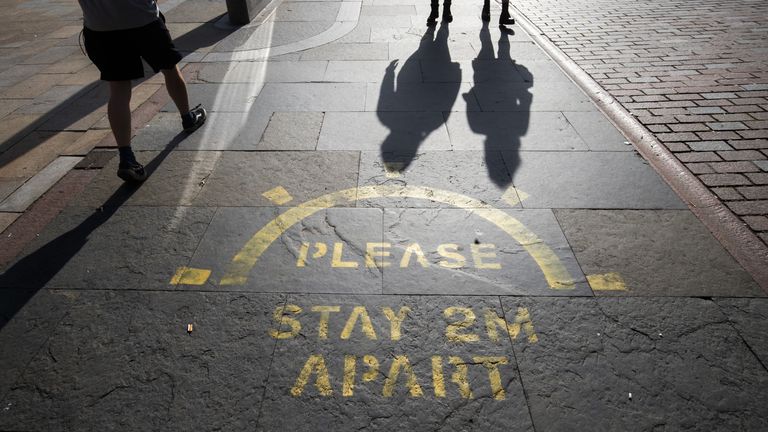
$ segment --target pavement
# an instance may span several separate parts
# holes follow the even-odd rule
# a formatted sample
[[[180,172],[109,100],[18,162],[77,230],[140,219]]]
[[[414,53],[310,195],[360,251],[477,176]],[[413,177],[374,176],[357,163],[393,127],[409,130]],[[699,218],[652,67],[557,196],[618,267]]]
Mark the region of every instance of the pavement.
[[[519,23],[506,31],[479,21],[481,3],[454,5],[454,22],[427,29],[428,3],[414,0],[275,1],[248,26],[230,26],[223,1],[171,0],[160,3],[186,60],[182,64],[193,104],[202,103],[210,113],[205,126],[191,134],[181,133],[179,116],[156,75],[136,84],[133,103],[136,154],[151,174],[143,185],[128,185],[117,179],[114,145],[104,118],[107,93],[78,47],[79,10],[75,1],[25,0],[9,5],[0,30],[4,111],[0,160],[0,230],[0,431],[117,430],[539,430],[765,430],[768,426],[768,287],[761,215],[736,212],[733,202],[762,202],[759,176],[765,154],[759,138],[722,138],[730,147],[749,139],[756,147],[742,176],[754,183],[732,188],[741,198],[725,199],[681,154],[699,154],[690,143],[684,153],[634,111],[641,100],[602,85],[542,22],[557,23],[532,2],[520,2]],[[733,100],[765,98],[758,86],[734,92]],[[759,131],[758,101],[742,124]],[[703,162],[715,172],[721,159]],[[593,23],[609,15],[583,16]],[[709,152],[727,158],[726,148]]]

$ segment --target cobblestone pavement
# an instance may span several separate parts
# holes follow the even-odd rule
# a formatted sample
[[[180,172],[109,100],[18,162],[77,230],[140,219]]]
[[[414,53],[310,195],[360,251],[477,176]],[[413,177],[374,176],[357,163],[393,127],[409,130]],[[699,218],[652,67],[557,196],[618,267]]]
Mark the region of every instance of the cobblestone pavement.
[[[654,0],[639,2],[602,0],[520,0],[513,3],[551,40],[637,118],[738,216],[768,244],[768,32],[768,3],[760,0],[694,0],[690,1]]]

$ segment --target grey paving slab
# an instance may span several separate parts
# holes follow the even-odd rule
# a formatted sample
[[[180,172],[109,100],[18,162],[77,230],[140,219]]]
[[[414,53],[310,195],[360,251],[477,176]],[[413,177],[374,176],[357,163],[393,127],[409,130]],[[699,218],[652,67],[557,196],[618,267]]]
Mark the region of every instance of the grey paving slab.
[[[22,185],[12,193],[0,202],[0,211],[9,212],[22,212],[24,211],[82,160],[82,157],[68,156],[60,156],[54,160]]]
[[[518,378],[509,340],[504,333],[494,341],[485,333],[482,321],[487,313],[497,318],[500,314],[498,300],[487,298],[360,296],[319,296],[298,295],[289,297],[290,312],[285,314],[301,326],[296,333],[286,325],[281,328],[288,337],[279,341],[275,353],[260,422],[263,430],[393,430],[425,431],[430,430],[458,431],[470,429],[524,431],[533,430],[525,403],[525,397]],[[304,380],[298,380],[303,369],[321,361],[324,367]],[[475,315],[478,319],[455,335],[456,323],[467,318],[465,313]],[[401,316],[398,336],[392,330],[391,322],[384,313],[387,307],[396,322]],[[364,315],[370,322],[357,318],[344,333],[350,318]],[[339,311],[325,313],[327,324],[321,324],[323,315],[319,310]],[[475,336],[477,341],[461,342],[461,337]],[[514,342],[525,346],[525,337]],[[322,377],[320,386],[316,385],[318,376]]]
[[[407,16],[372,16],[369,15],[365,16],[359,16],[358,25],[369,25],[372,27],[411,27],[412,25],[411,17]]]
[[[359,155],[355,152],[330,151],[330,152],[281,151],[279,152],[225,152],[218,161],[215,168],[206,181],[205,186],[195,199],[195,205],[216,206],[270,206],[274,204],[262,194],[279,186],[286,190],[297,204],[330,193],[355,187],[358,177]]]
[[[625,152],[524,152],[504,152],[504,160],[513,177],[514,185],[529,193],[530,197],[522,204],[526,208],[603,208],[626,209],[685,209],[685,205],[652,169],[637,154]],[[546,173],[546,181],[542,181],[542,173]]]
[[[372,29],[371,25],[357,24],[354,29],[345,35],[338,39],[333,42],[340,43],[360,43],[383,42],[381,41],[376,41],[372,40],[371,35]]]
[[[390,61],[329,61],[323,80],[333,82],[357,82],[378,83],[384,80]],[[402,64],[395,67],[398,82],[421,82],[423,78],[417,73],[401,73],[402,69]]]
[[[519,72],[525,81],[540,84],[551,82],[560,82],[571,83],[570,79],[554,61],[548,59],[546,60],[526,60],[520,61],[517,65]]]
[[[425,29],[413,27],[409,25],[408,26],[398,27],[377,27],[375,26],[370,28],[370,37],[371,42],[397,42],[405,40],[416,41],[420,41]]]
[[[762,430],[768,420],[765,406],[768,402],[764,387],[767,374],[714,303],[703,299],[535,299],[505,298],[502,302],[506,315],[520,307],[528,308],[538,340],[536,344],[514,347],[534,422],[537,428],[550,431],[585,429],[600,431],[627,430],[645,430],[662,427],[678,430],[695,427],[717,430]]]
[[[1,233],[17,220],[21,215],[20,213],[13,213],[8,212],[4,213],[0,213],[0,233]]]
[[[166,288],[168,281],[168,271],[187,264],[213,216],[214,210],[202,208],[144,207],[109,208],[99,209],[80,207],[71,207],[64,210],[25,250],[16,261],[4,267],[0,280],[0,287],[99,289],[106,290],[132,290]]]
[[[209,21],[213,17],[223,15],[226,11],[226,4],[215,0],[185,0],[167,13],[166,18],[168,22],[175,23],[183,22],[202,23]]]
[[[632,151],[634,148],[627,140],[610,122],[600,111],[594,112],[567,112],[563,113],[571,125],[579,134],[590,149],[594,151]]]
[[[626,291],[595,291],[596,295],[671,296],[764,296],[759,287],[689,210],[664,211],[616,210],[557,210],[556,215],[583,270],[588,274],[619,273],[626,286]]]
[[[195,80],[210,83],[245,83],[268,82],[307,82],[323,80],[328,63],[324,61],[282,62],[268,61],[254,62],[212,63],[205,64],[197,74]]]
[[[7,394],[14,386],[31,360],[42,348],[61,319],[67,314],[70,304],[70,300],[66,294],[44,290],[38,292],[33,289],[2,289],[0,293],[0,338],[3,348],[0,352],[0,367],[4,371],[0,376],[0,398],[4,399]]]
[[[9,177],[0,178],[0,202],[15,191],[20,186],[24,183],[26,179],[22,177],[15,177],[7,178]]]
[[[257,96],[262,89],[263,83],[259,82],[254,82],[250,83],[212,84],[188,84],[187,87],[190,103],[193,106],[201,103],[209,112],[248,112]],[[162,111],[169,112],[178,112],[177,108],[173,102],[170,102],[163,107]]]
[[[368,243],[379,244],[382,240],[381,227],[382,211],[378,209],[325,209],[317,208],[306,217],[293,223],[289,221],[296,210],[279,218],[291,209],[274,207],[257,208],[223,208],[219,210],[191,262],[190,267],[211,270],[213,274],[201,288],[271,292],[359,293],[381,293],[381,270],[367,264],[366,253]],[[232,284],[226,282],[227,276],[235,276],[230,270],[234,257],[247,255],[250,242],[269,242],[263,252],[251,260],[244,272],[236,275],[248,279]],[[273,224],[280,232],[272,236]],[[198,286],[187,285],[184,289],[197,289]]]
[[[102,169],[117,155],[117,151],[113,150],[92,150],[73,168],[78,169],[84,169],[88,170],[93,169]]]
[[[341,5],[341,2],[289,2],[280,4],[276,9],[274,16],[270,18],[277,22],[284,21],[295,22],[328,21],[334,21]]]
[[[720,298],[714,300],[743,339],[753,353],[761,362],[764,368],[768,363],[768,313],[768,300],[764,299],[724,298]]]
[[[321,112],[277,112],[273,114],[258,146],[258,150],[314,150],[318,145],[318,140],[321,131],[321,127],[324,123],[324,114]]]
[[[213,52],[227,52],[266,48],[298,42],[319,34],[327,30],[333,25],[333,21],[299,22],[278,22],[268,21],[259,27],[244,27],[229,35],[214,47]]]
[[[384,43],[331,43],[315,48],[302,51],[300,59],[303,61],[314,60],[340,60],[344,61],[367,60],[388,60],[388,46]]]
[[[362,152],[361,157],[359,186],[388,185],[405,185],[432,188],[462,195],[501,208],[519,207],[520,203],[515,201],[511,203],[504,199],[511,185],[511,179],[499,152],[488,152],[484,154],[474,151],[428,152],[420,154],[381,154],[381,152]],[[388,207],[443,208],[466,202],[464,198],[454,197],[447,202],[419,197],[395,196],[384,199],[362,199],[359,204],[365,206]],[[511,191],[512,195],[517,196],[515,192]]]
[[[205,124],[191,135],[181,132],[181,121],[178,113],[160,113],[156,116],[144,127],[140,130],[132,141],[132,147],[137,150],[162,150],[168,148],[173,148],[183,150],[255,150],[273,112],[258,107],[253,107],[247,112],[213,112],[209,114]]]
[[[267,368],[274,346],[268,335],[271,313],[285,301],[281,296],[212,293],[102,292],[69,292],[72,297],[69,312],[27,368],[22,378],[4,400],[4,412],[0,420],[0,428],[19,430],[36,429],[97,430],[168,430],[189,429],[202,430],[254,428],[267,376]],[[192,332],[186,331],[190,323],[193,327]]]
[[[548,82],[539,84],[535,83],[506,83],[502,85],[497,85],[493,83],[483,83],[475,84],[472,90],[476,97],[482,111],[598,111],[586,95],[573,84],[564,82]]]
[[[8,115],[13,113],[18,109],[22,107],[31,103],[33,99],[2,99],[3,104],[0,108],[0,116],[4,117]]]
[[[18,64],[0,72],[0,86],[5,87],[10,87],[26,79],[31,75],[37,72],[41,68],[37,65],[28,65]]]
[[[58,111],[56,115],[51,117],[47,120],[38,128],[39,130],[56,131],[69,130],[80,131],[87,130],[101,119],[106,113],[106,103],[108,102],[109,92],[108,87],[103,81],[84,87],[82,91],[77,93],[70,102],[65,109]]]
[[[65,86],[55,86],[35,98],[28,104],[17,109],[14,113],[21,114],[47,113],[62,107],[65,101],[82,90],[82,86],[72,85]]]
[[[365,106],[366,84],[350,83],[267,83],[257,98],[257,104],[275,111],[363,111]]]
[[[361,16],[408,16],[416,14],[416,10],[414,6],[406,4],[393,4],[391,5],[363,5],[361,9]]]
[[[384,294],[473,295],[543,295],[547,296],[568,295],[582,296],[591,294],[585,279],[551,210],[507,210],[502,214],[520,226],[515,238],[504,230],[500,220],[489,220],[471,209],[386,209],[384,216],[384,240],[387,245],[386,255],[381,257],[384,274]],[[543,245],[549,258],[544,259],[535,251],[525,249],[533,242]],[[549,277],[559,271],[564,277],[556,279],[563,284],[565,289],[550,287]],[[528,236],[533,236],[538,240],[532,240]]]
[[[587,146],[563,113],[555,112],[475,112],[455,113],[448,120],[446,124],[451,139],[452,149],[457,150],[480,150],[484,149],[499,150],[561,151],[582,150],[588,150]]]
[[[52,64],[72,56],[78,53],[78,48],[70,46],[53,46],[42,51],[26,59],[19,64],[45,65]]]
[[[451,145],[447,129],[443,125],[445,121],[445,116],[451,113],[431,112],[365,112],[347,113],[335,112],[326,114],[318,143],[318,150],[351,150],[395,152],[405,154],[428,151],[451,150]],[[456,115],[463,113],[452,113]]]
[[[125,199],[124,206],[187,206],[192,205],[219,161],[223,157],[223,152],[211,151],[176,151],[164,156],[159,156],[159,152],[137,152],[137,159],[143,161],[150,161],[162,158],[162,162],[160,166],[152,171],[145,182]],[[118,158],[113,158],[87,189],[72,201],[71,205],[98,208],[108,201],[113,194],[120,193],[123,181],[115,175],[119,162]]]
[[[427,83],[397,82],[397,86],[393,86],[393,81],[388,80],[381,83],[374,83],[368,84],[367,95],[365,103],[366,111],[405,111],[409,112],[424,111],[446,112],[451,111],[479,111],[480,109],[472,93],[471,85],[467,83],[452,82],[448,83]]]
[[[480,16],[482,3],[472,5],[456,3],[452,5],[451,9],[455,19],[450,25],[452,39],[463,41],[468,41],[477,46],[478,48],[482,46],[481,37],[486,38],[486,44],[490,36],[490,44],[493,48],[494,52],[498,53],[499,40],[504,43],[511,42],[533,42],[528,34],[518,27],[509,25],[503,33],[493,20],[488,27],[487,33],[485,33],[481,23],[474,19]],[[491,12],[492,17],[498,17],[500,9],[494,10],[493,4]],[[426,17],[429,12],[429,6],[422,3],[419,6],[424,6],[424,16]]]

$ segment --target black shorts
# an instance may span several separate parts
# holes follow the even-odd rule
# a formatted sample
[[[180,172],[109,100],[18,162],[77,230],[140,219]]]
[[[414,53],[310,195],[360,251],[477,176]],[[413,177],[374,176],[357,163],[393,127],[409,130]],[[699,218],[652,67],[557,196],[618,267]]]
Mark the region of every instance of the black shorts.
[[[83,32],[85,48],[88,56],[101,72],[101,79],[107,81],[122,81],[142,78],[144,74],[144,67],[141,61],[142,57],[152,68],[156,72],[162,69],[172,69],[183,57],[175,47],[168,30],[162,20],[159,19],[149,24],[138,28],[112,31],[95,31],[85,28]]]

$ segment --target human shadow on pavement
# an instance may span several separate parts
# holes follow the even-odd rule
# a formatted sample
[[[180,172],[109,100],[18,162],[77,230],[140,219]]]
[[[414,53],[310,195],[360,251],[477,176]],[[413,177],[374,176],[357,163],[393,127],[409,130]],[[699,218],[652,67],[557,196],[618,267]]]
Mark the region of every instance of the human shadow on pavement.
[[[473,88],[462,96],[470,103],[473,93],[479,98],[500,102],[496,106],[501,110],[487,111],[466,111],[468,123],[473,132],[484,135],[485,160],[490,179],[501,188],[505,188],[511,184],[520,162],[520,138],[527,133],[530,117],[530,108],[533,96],[529,90],[533,85],[533,75],[521,64],[516,62],[511,55],[510,34],[515,34],[509,29],[502,29],[498,45],[498,55],[494,55],[494,51],[488,24],[484,21],[480,34],[481,48],[476,58],[472,61],[473,73]],[[498,159],[502,157],[503,152],[503,163]]]
[[[461,69],[459,63],[452,62],[448,46],[449,30],[447,22],[442,22],[435,36],[435,27],[429,27],[422,37],[418,49],[404,62],[396,78],[395,71],[398,61],[393,61],[387,68],[381,86],[377,109],[378,120],[391,130],[381,146],[381,155],[387,171],[403,171],[411,164],[424,140],[447,121],[458,94],[461,82]],[[429,61],[431,65],[440,70],[442,78],[440,83],[423,83],[422,68],[422,60]]]
[[[41,289],[86,245],[91,234],[110,219],[120,207],[140,189],[141,184],[123,183],[102,205],[75,227],[17,261],[0,274],[0,329],[2,329],[25,304]],[[149,176],[156,171],[169,154],[189,135],[181,131],[173,139],[166,148],[144,166]]]

